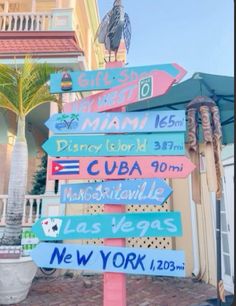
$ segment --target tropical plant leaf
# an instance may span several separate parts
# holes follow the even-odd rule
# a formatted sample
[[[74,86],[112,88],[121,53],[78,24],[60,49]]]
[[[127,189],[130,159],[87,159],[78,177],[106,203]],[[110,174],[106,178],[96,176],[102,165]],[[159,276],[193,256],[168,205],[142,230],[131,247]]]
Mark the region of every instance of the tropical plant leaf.
[[[40,105],[47,102],[57,102],[57,97],[54,95],[50,94],[48,87],[49,86],[42,86],[35,92],[30,96],[30,99],[24,101],[24,111],[25,115],[26,115],[36,107],[39,105]]]
[[[27,56],[22,67],[16,67],[12,68],[7,65],[0,64],[0,107],[6,108],[12,111],[18,115],[23,115],[25,116],[31,111],[38,106],[44,103],[51,102],[57,102],[57,97],[49,92],[49,88],[47,84],[50,78],[50,74],[58,70],[57,69],[45,63],[38,63],[34,61],[28,56]]]
[[[39,64],[34,61],[32,61],[30,57],[26,57],[22,66],[18,67],[13,67],[0,64],[0,106],[13,112],[17,115],[17,126],[16,141],[13,148],[11,165],[8,188],[8,196],[6,220],[6,225],[4,229],[3,234],[0,240],[0,244],[9,245],[19,245],[21,241],[22,221],[24,203],[27,181],[27,167],[28,163],[27,144],[25,136],[25,118],[28,113],[41,104],[48,102],[56,101],[56,96],[51,94],[50,94],[48,85],[47,84],[51,73],[57,70],[46,64]]]
[[[17,85],[18,84],[17,77],[17,73],[13,68],[9,67],[6,65],[0,64],[0,107],[5,107],[17,113],[18,106]]]
[[[73,113],[71,115],[71,119],[78,120],[79,122],[79,114]]]
[[[18,110],[14,104],[9,101],[9,100],[5,95],[0,92],[0,108],[4,108],[9,110],[13,112],[17,115],[18,115]]]

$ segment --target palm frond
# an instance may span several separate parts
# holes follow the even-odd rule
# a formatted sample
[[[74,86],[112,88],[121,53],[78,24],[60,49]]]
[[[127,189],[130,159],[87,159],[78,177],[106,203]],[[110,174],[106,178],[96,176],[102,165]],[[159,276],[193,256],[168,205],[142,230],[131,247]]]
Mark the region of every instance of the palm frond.
[[[32,93],[32,95],[28,99],[24,101],[24,114],[26,115],[36,107],[41,104],[47,102],[57,102],[57,97],[54,95],[50,94],[48,87],[44,85],[39,88],[38,89],[36,92]]]
[[[46,85],[49,80],[50,76],[51,73],[56,72],[54,68],[49,66],[46,64],[39,64],[33,66],[29,77],[29,75],[24,76],[24,80],[23,85],[24,83],[23,92],[23,96],[24,104],[30,104],[33,99],[36,102],[34,98],[35,96],[39,97],[38,92],[42,93],[41,87],[42,88],[49,93],[49,87]],[[51,94],[51,100],[53,101],[55,100],[55,96]]]
[[[56,96],[51,94],[50,94],[48,85],[47,84],[50,78],[50,74],[57,71],[57,69],[45,63],[38,63],[34,61],[28,55],[24,61],[23,66],[19,68],[15,67],[13,68],[6,65],[0,65],[0,92],[1,96],[0,106],[9,109],[13,111],[19,115],[26,115],[33,109],[39,105],[47,102],[56,101]]]
[[[25,114],[26,116],[33,110],[39,106],[43,104],[49,103],[53,102],[58,103],[57,101],[53,101],[50,99],[47,100],[45,97],[45,100],[37,103],[37,104],[32,105],[30,109]]]
[[[26,56],[24,60],[24,63],[21,69],[21,75],[23,79],[27,76],[29,76],[31,73],[33,67],[36,63],[35,59],[34,62],[32,60],[30,56]]]
[[[18,89],[18,74],[16,70],[6,65],[0,64],[0,88],[1,100],[2,100],[4,96],[4,101],[0,102],[3,106],[8,100],[7,104],[9,104],[9,103],[17,109],[18,99],[17,93]]]
[[[18,110],[12,102],[8,100],[8,98],[0,92],[0,108],[8,109],[9,110],[13,112],[17,115],[19,115]]]

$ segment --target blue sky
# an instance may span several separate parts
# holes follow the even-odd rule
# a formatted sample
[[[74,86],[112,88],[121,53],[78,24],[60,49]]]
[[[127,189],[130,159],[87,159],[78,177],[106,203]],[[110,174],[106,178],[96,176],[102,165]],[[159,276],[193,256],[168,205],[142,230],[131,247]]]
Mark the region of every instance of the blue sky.
[[[233,76],[234,74],[234,55],[233,42],[234,36],[233,27],[234,17],[233,13],[234,5],[234,0],[130,0],[123,0],[123,5],[131,20],[132,31],[131,46],[127,58],[128,66],[142,66],[154,64],[177,63],[187,70],[187,78],[191,77],[194,72],[201,72]],[[98,0],[100,19],[112,8],[114,0]]]

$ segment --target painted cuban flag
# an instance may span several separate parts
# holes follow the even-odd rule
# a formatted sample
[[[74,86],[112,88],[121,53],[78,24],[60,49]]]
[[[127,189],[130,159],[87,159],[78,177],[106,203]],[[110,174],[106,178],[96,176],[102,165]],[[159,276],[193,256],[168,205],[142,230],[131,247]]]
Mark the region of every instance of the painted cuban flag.
[[[61,160],[57,159],[59,160],[53,160],[52,163],[52,174],[61,175],[66,175],[79,174],[79,169],[80,171],[79,164],[79,160]]]

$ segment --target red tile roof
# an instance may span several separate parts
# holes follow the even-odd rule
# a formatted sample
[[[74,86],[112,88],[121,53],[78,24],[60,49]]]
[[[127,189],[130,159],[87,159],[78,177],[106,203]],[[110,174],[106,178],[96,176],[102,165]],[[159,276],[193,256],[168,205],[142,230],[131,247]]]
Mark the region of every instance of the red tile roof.
[[[76,41],[74,32],[5,32],[0,33],[0,57],[8,57],[9,55],[22,56],[26,54],[30,54],[33,56],[44,55],[51,56],[58,55],[62,56],[79,55],[83,55],[83,52],[78,45],[77,41]]]

